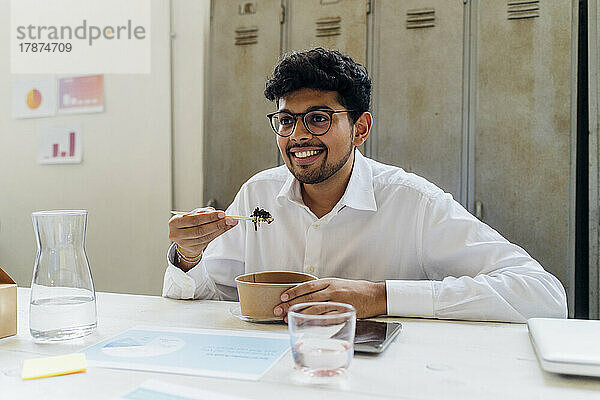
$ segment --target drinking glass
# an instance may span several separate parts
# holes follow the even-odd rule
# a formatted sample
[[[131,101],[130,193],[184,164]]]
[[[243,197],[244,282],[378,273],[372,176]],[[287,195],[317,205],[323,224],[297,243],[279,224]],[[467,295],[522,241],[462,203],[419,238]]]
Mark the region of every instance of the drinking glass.
[[[91,333],[97,325],[96,297],[88,260],[85,251],[85,235],[88,211],[84,210],[59,210],[55,211],[43,211],[31,213],[38,248],[34,266],[31,288],[30,309],[30,333],[35,340],[40,342],[65,340],[81,337]]]
[[[297,368],[311,376],[324,377],[332,377],[344,374],[353,358],[354,350],[354,340],[356,320],[356,312],[353,306],[348,304],[331,302],[316,302],[312,303],[303,303],[292,306],[288,312],[288,327],[290,335],[293,359]]]

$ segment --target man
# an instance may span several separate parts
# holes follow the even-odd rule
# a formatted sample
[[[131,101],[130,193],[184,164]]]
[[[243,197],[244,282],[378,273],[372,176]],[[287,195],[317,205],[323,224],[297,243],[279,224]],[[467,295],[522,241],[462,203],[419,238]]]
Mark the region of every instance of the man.
[[[290,306],[299,302],[334,301],[353,304],[359,317],[382,315],[522,322],[531,317],[566,317],[566,296],[561,283],[544,269],[521,248],[508,242],[495,231],[471,215],[448,194],[420,177],[364,157],[356,148],[368,138],[373,120],[369,110],[371,82],[366,72],[350,58],[337,52],[319,48],[289,54],[280,61],[266,85],[265,96],[276,104],[277,112],[268,115],[285,165],[258,173],[244,184],[226,212],[199,208],[193,215],[173,217],[169,222],[170,239],[174,242],[168,253],[169,265],[165,274],[163,295],[168,297],[231,300],[237,299],[234,277],[243,273],[267,270],[304,271],[324,279],[302,284],[283,293],[280,304],[272,310],[275,316],[285,316]],[[257,206],[272,213],[275,222],[255,229],[251,224],[230,219],[225,215],[250,215]]]

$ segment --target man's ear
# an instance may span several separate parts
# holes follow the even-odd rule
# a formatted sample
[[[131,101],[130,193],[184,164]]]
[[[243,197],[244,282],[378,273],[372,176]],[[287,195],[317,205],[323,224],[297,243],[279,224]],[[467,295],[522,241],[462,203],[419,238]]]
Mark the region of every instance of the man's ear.
[[[372,125],[373,119],[372,115],[368,112],[364,112],[354,124],[353,145],[355,146],[359,146],[365,142],[369,135]]]

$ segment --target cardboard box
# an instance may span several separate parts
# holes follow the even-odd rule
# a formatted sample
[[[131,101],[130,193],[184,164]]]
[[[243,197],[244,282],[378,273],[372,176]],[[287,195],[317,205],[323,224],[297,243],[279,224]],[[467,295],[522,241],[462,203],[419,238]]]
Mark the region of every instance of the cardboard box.
[[[0,338],[16,335],[17,331],[17,285],[7,273],[0,267]]]

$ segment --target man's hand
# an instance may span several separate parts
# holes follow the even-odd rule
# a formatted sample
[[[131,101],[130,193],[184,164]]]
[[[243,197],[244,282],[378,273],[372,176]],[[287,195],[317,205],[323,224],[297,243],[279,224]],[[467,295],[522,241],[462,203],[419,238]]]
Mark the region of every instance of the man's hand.
[[[225,212],[211,208],[204,208],[202,209],[197,209],[185,215],[175,215],[169,221],[169,239],[177,244],[180,252],[187,257],[193,258],[202,253],[202,252],[210,242],[236,225],[238,221],[233,219],[225,218]],[[180,268],[185,271],[190,269],[194,265],[179,265]]]
[[[328,301],[346,303],[354,306],[357,313],[357,318],[363,318],[385,314],[387,313],[386,292],[385,282],[376,283],[367,281],[350,280],[333,278],[311,281],[301,284],[284,292],[281,296],[282,303],[275,307],[274,312],[275,316],[287,315],[288,309],[293,305],[306,302],[319,302]],[[283,319],[287,322],[287,316]]]

